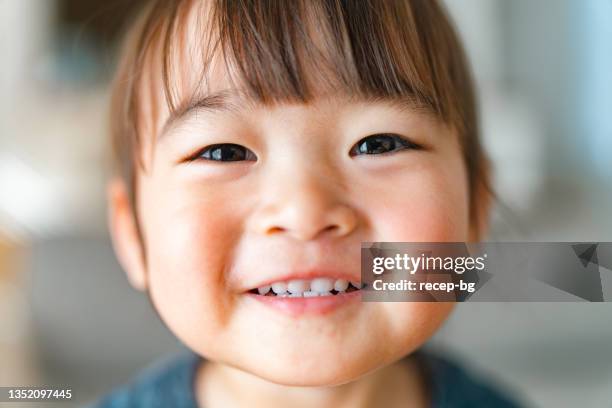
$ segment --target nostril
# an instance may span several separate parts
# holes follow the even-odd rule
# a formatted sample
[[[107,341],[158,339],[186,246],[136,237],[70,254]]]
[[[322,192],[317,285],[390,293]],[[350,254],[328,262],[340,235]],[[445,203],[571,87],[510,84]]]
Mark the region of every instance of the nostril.
[[[337,225],[330,225],[321,229],[311,228],[306,228],[302,230],[298,231],[296,230],[293,234],[300,237],[300,239],[311,239],[316,236],[330,234],[334,234],[341,230],[341,227]],[[292,230],[283,227],[277,226],[272,226],[267,229],[266,235],[275,235],[281,233],[285,233]]]
[[[334,232],[338,230],[340,228],[336,225],[331,225],[323,229],[323,232]]]
[[[268,235],[279,233],[281,233],[285,231],[285,229],[281,227],[276,227],[276,226],[268,229],[268,232],[267,230]]]

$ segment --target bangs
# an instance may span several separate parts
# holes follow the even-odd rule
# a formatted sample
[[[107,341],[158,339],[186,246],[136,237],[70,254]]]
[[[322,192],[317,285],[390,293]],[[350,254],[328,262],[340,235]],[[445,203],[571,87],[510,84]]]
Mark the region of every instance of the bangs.
[[[145,20],[138,47],[141,62],[137,63],[132,93],[132,113],[140,113],[139,88],[143,87],[141,66],[150,69],[161,68],[161,72],[152,74],[161,78],[165,102],[171,115],[185,106],[208,95],[214,85],[210,75],[214,60],[221,64],[232,87],[256,103],[267,104],[286,102],[307,103],[322,95],[331,94],[406,100],[450,122],[465,123],[466,113],[460,109],[467,104],[457,98],[470,86],[469,74],[458,69],[464,63],[460,45],[445,14],[436,1],[366,0],[355,1],[337,0],[252,1],[242,0],[178,1],[166,0],[154,2]]]
[[[423,74],[429,70],[421,64],[426,60],[421,48],[415,44],[416,36],[414,16],[404,2],[381,1],[375,7],[367,2],[357,2],[313,0],[289,2],[282,0],[259,2],[221,0],[213,4],[213,25],[218,31],[218,43],[234,82],[244,89],[250,97],[262,103],[277,102],[308,102],[318,95],[341,92],[349,94],[388,97],[408,97],[434,108],[436,98],[429,79]]]

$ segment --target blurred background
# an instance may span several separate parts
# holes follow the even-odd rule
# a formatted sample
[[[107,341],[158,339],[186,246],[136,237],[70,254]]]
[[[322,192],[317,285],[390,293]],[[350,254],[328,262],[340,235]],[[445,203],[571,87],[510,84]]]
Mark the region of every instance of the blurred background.
[[[122,23],[142,1],[75,0],[0,0],[0,52],[2,56],[0,112],[0,386],[37,384],[71,386],[77,399],[64,407],[85,402],[120,384],[154,359],[180,348],[176,340],[166,331],[144,296],[130,288],[114,257],[106,229],[104,182],[110,171],[107,126],[108,83],[112,75]],[[464,39],[478,80],[483,117],[484,141],[495,166],[495,186],[503,204],[496,207],[490,240],[555,241],[612,241],[612,0],[447,0],[447,5]],[[612,304],[568,303],[463,303],[428,346],[449,354],[503,385],[513,394],[532,407],[612,407]]]

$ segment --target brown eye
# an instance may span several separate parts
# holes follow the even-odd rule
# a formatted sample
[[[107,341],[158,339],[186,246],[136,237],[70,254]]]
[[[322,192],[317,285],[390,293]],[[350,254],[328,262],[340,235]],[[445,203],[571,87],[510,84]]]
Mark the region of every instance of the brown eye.
[[[255,161],[256,157],[253,152],[241,145],[225,143],[227,144],[218,144],[209,146],[199,152],[193,159],[200,159],[225,162],[232,161]]]
[[[410,141],[405,138],[395,134],[385,133],[373,135],[364,138],[354,145],[350,152],[350,156],[363,155],[372,155],[383,154],[408,149],[421,149],[421,146]]]

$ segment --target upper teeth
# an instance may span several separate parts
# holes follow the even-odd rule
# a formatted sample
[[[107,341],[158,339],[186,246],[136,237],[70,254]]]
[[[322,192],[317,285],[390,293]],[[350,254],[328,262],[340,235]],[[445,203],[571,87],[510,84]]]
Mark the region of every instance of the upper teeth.
[[[342,279],[320,278],[316,278],[311,280],[298,279],[280,282],[275,282],[271,284],[257,288],[259,295],[266,295],[271,290],[277,295],[285,295],[293,297],[303,297],[322,296],[329,295],[332,290],[339,292],[343,292],[347,290],[349,286],[349,281]],[[359,290],[363,285],[359,282],[350,281],[350,284]]]

